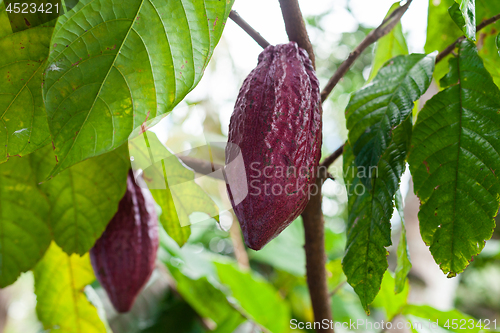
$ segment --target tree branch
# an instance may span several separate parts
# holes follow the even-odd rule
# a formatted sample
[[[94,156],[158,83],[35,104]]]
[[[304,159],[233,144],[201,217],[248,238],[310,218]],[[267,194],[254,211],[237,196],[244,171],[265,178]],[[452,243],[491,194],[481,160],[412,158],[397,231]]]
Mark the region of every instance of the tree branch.
[[[408,8],[412,1],[413,0],[408,0],[406,4],[393,11],[380,25],[380,26],[370,32],[360,44],[350,54],[346,60],[339,66],[334,74],[328,82],[321,93],[321,99],[323,103],[326,100],[328,96],[341,79],[343,78],[355,61],[367,47],[374,43],[379,39],[389,33],[397,24]]]
[[[232,10],[231,11],[229,17],[239,26],[263,48],[265,48],[270,45],[261,35],[261,34],[254,29],[244,20],[241,17],[236,11]]]
[[[436,56],[436,64],[440,62],[442,60],[447,56],[452,53],[456,46],[456,45],[462,41],[466,38],[465,36],[461,36],[455,41],[447,47]],[[494,23],[499,20],[500,20],[500,14],[498,14],[486,20],[485,20],[478,25],[477,24],[476,31],[479,31],[488,26]]]
[[[314,188],[309,188],[310,199],[308,204],[302,214],[305,234],[306,274],[315,321],[320,322],[324,320],[332,321],[332,315],[328,290],[327,280],[324,223],[322,208],[322,202],[321,189],[324,178],[318,176]],[[308,36],[298,2],[298,0],[279,0],[286,29],[289,40],[297,42],[299,46],[307,51],[312,62],[315,67],[315,59],[313,49]],[[327,329],[321,328],[315,331],[322,332],[334,333],[333,328]]]
[[[290,41],[294,41],[297,42],[298,46],[306,50],[308,54],[314,68],[315,68],[315,57],[314,53],[305,25],[301,11],[297,0],[279,0],[283,18],[285,25],[286,31]]]

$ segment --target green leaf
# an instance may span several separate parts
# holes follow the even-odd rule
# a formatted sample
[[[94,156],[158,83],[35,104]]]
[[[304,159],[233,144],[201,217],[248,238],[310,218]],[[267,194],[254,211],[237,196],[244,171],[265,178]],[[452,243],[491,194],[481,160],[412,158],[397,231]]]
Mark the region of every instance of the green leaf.
[[[409,117],[393,131],[393,140],[386,152],[379,161],[371,188],[367,188],[363,183],[362,178],[369,178],[367,174],[356,167],[352,150],[347,143],[344,149],[344,170],[345,180],[348,196],[348,216],[346,252],[342,262],[348,283],[352,286],[359,297],[365,311],[369,314],[369,305],[378,293],[383,275],[388,267],[386,247],[391,245],[391,226],[390,221],[393,211],[393,197],[398,189],[401,176],[405,169],[405,159],[408,149],[409,137],[411,133],[411,117]]]
[[[127,175],[130,165],[127,148],[125,145],[115,151],[87,160],[64,171],[55,177],[41,184],[40,189],[46,194],[51,206],[50,221],[55,242],[68,254],[77,253],[82,255],[88,251],[104,231],[107,225],[117,211],[119,202],[125,193]],[[45,179],[55,164],[54,154],[50,145],[32,154],[32,163],[37,170],[39,180]]]
[[[500,69],[497,63],[500,61],[499,48],[498,49],[499,41],[498,32],[500,29],[500,21],[497,21],[481,30],[478,35],[479,40],[478,45],[482,45],[479,49],[479,54],[483,60],[485,67],[492,76],[495,83],[500,87]],[[478,21],[482,21],[500,13],[500,2],[496,1],[492,1],[478,0],[476,5]]]
[[[394,290],[396,294],[402,292],[405,286],[407,280],[407,276],[410,271],[412,266],[411,264],[409,251],[407,241],[406,235],[406,231],[404,219],[404,201],[401,194],[400,190],[397,190],[395,197],[395,201],[396,209],[400,217],[401,223],[401,233],[399,242],[397,250],[397,264],[395,272],[396,275],[395,280],[396,281]]]
[[[405,55],[409,53],[405,38],[403,34],[402,27],[401,23],[399,21],[394,28],[386,35],[377,41],[374,54],[374,58],[370,75],[368,81],[372,80],[378,72],[381,67],[388,61],[394,57],[401,55]],[[390,8],[386,18],[395,10],[400,7],[400,3],[396,2]]]
[[[52,176],[72,165],[90,157],[102,154],[118,147],[126,141],[133,129],[149,120],[167,113],[197,85],[220,37],[234,0],[196,0],[177,1],[143,0],[81,0],[72,10],[60,17],[55,28],[43,88],[50,130],[59,162],[51,174]]]
[[[445,311],[441,311],[426,305],[406,305],[402,313],[406,316],[414,316],[425,319],[426,321],[412,320],[414,327],[416,322],[418,322],[429,325],[429,320],[433,323],[437,323],[439,327],[447,329],[444,326],[447,322],[450,328],[452,325],[452,319],[460,326],[465,322],[467,323],[463,326],[466,332],[474,333],[475,332],[479,332],[479,327],[476,327],[476,321],[470,316],[464,314],[457,310]],[[416,332],[428,332],[436,329],[435,327],[428,330],[420,330]],[[457,330],[448,330],[454,332]],[[469,326],[472,322],[474,325]]]
[[[413,54],[406,56],[399,56],[389,61],[378,73],[373,82],[355,93],[352,97],[346,110],[347,118],[347,127],[349,131],[349,142],[356,157],[355,161],[357,167],[369,172],[378,165],[380,158],[387,150],[391,142],[391,134],[403,121],[411,116],[414,103],[427,89],[431,82],[435,59],[434,55]],[[371,177],[363,177],[364,184],[370,186]]]
[[[20,158],[15,157],[0,166],[0,287],[4,287],[14,282],[20,274],[32,268],[43,256],[51,241],[51,233],[48,225],[49,204],[46,197],[37,187],[36,178],[31,168],[29,157]]]
[[[393,321],[394,317],[402,312],[404,307],[407,303],[409,292],[409,282],[403,283],[403,288],[401,293],[396,294],[394,291],[394,286],[397,282],[390,272],[386,271],[383,278],[381,286],[380,292],[375,299],[373,303],[373,307],[378,308],[382,308],[385,310],[387,321]]]
[[[426,53],[431,53],[435,51],[441,51],[453,42],[459,37],[463,35],[463,33],[453,21],[449,14],[447,9],[456,2],[453,0],[442,0],[438,2],[433,0],[429,0],[428,20],[427,27],[428,25],[426,43],[424,48]],[[447,70],[446,61],[442,61],[437,64],[434,73],[434,77],[437,81],[446,74]]]
[[[475,7],[475,0],[454,0],[456,1],[448,10],[451,17],[455,23],[464,33],[466,37],[473,41],[477,40],[476,39],[476,30]]]
[[[274,333],[288,332],[289,328],[290,314],[290,310],[287,304],[281,297],[278,291],[274,287],[264,280],[256,277],[251,274],[240,271],[231,264],[224,264],[215,262],[220,281],[229,288],[232,297],[236,299],[244,312],[247,313],[249,318]]]
[[[186,242],[190,234],[190,215],[195,212],[205,212],[210,218],[219,215],[218,208],[211,198],[207,195],[199,185],[194,182],[195,174],[192,170],[188,168],[160,142],[156,134],[148,130],[130,140],[129,147],[133,169],[138,170],[143,170],[144,179],[155,200],[162,210],[160,220],[167,233],[181,246]]]
[[[413,176],[415,192],[421,201],[419,216],[421,235],[443,272],[451,277],[463,271],[469,263],[482,249],[486,240],[491,237],[495,224],[493,218],[499,209],[500,182],[496,175],[500,169],[500,113],[500,92],[485,69],[473,42],[466,40],[459,44],[458,56],[450,59],[450,72],[443,79],[441,84],[448,87],[428,101],[419,114],[412,138],[412,148],[409,158],[410,169]]]
[[[7,11],[6,13],[5,3],[1,0],[0,1],[0,38],[2,38],[10,34],[12,34],[12,28],[9,19]]]
[[[95,280],[88,253],[81,257],[77,255],[68,256],[53,242],[44,257],[34,269],[35,283],[35,292],[37,296],[37,302],[36,309],[39,320],[43,323],[44,328],[67,333],[106,333],[105,327],[98,315],[96,308],[90,304],[84,293],[84,287]]]
[[[188,302],[198,314],[204,318],[209,318],[214,321],[219,329],[224,325],[230,324],[228,322],[234,322],[231,332],[240,324],[246,320],[233,306],[228,300],[224,293],[210,282],[208,278],[204,276],[194,279],[184,274],[176,267],[167,263],[169,270],[176,282],[177,290],[184,300]],[[238,321],[234,320],[235,313],[241,319]]]
[[[45,61],[48,56],[50,40],[53,27],[39,26],[34,28],[5,35],[0,40],[0,50],[5,50],[0,58],[0,120],[0,163],[5,162],[9,157],[14,155],[23,156],[32,152],[46,144],[50,136],[44,104],[42,97],[42,80]],[[0,25],[11,24],[3,19],[2,12],[0,16]],[[0,36],[8,31],[8,28],[0,26]]]

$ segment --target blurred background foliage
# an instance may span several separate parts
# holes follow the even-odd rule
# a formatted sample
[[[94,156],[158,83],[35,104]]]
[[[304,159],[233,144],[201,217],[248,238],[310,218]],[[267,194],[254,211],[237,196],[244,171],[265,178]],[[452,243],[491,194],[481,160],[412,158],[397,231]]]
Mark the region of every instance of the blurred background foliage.
[[[89,301],[97,307],[99,314],[109,329],[116,333],[123,333],[268,332],[290,332],[290,320],[314,321],[305,276],[304,232],[300,218],[261,251],[246,250],[242,254],[241,241],[232,215],[222,215],[220,225],[213,220],[191,225],[192,235],[182,250],[163,230],[156,271],[129,314],[118,315],[112,308],[97,281],[83,290]],[[367,317],[355,293],[345,281],[340,261],[345,247],[346,194],[343,189],[340,159],[330,170],[337,181],[327,180],[324,187],[323,209],[325,216],[328,281],[332,296],[333,317],[338,323],[361,319],[376,322],[392,320],[405,322],[419,318],[437,320],[468,318],[496,320],[500,324],[500,232],[496,232],[483,251],[463,274],[449,281],[439,272],[430,274],[435,265],[429,254],[418,250],[422,248],[416,217],[407,216],[410,250],[414,266],[409,276],[409,283],[399,295],[394,294],[394,279],[388,272],[384,278],[382,289],[373,305],[372,315]],[[154,130],[162,141],[179,150],[187,150],[202,134],[225,141],[229,119],[240,85],[255,63],[259,48],[230,21],[200,85]],[[324,10],[319,13],[305,11],[307,24],[317,56],[318,76],[323,86],[340,64],[374,26],[366,22],[352,9],[363,7],[363,1],[322,1]],[[369,48],[357,61],[324,104],[324,154],[334,151],[346,138],[344,111],[351,93],[363,86],[369,76],[374,58],[373,48]],[[33,273],[24,273],[14,285],[0,291],[0,323],[5,324],[4,333],[32,333],[44,331],[36,316],[36,298],[33,292]],[[430,0],[430,15],[425,52],[439,50],[460,35],[460,30],[449,21],[446,1]],[[232,44],[238,39],[248,46],[254,61],[244,63]],[[332,20],[342,15],[350,27],[340,33]],[[418,210],[418,200],[407,198],[406,214]],[[405,177],[402,186],[403,195],[412,196],[410,177]],[[400,226],[399,219],[394,217],[394,244],[398,244]],[[410,51],[423,51],[423,46],[408,37]],[[383,6],[385,12],[392,3],[385,1],[368,5],[364,2],[367,12],[371,6]],[[394,270],[396,259],[394,245],[390,249],[390,268]],[[425,27],[425,11],[416,20]],[[437,68],[436,78],[442,76],[446,69]],[[277,0],[270,12],[278,15]],[[247,19],[244,6],[239,13]],[[278,34],[285,43],[284,30]],[[362,332],[382,332],[374,328]],[[379,23],[383,16],[372,19]],[[259,31],[267,38],[267,30]],[[337,328],[336,332],[350,331]]]

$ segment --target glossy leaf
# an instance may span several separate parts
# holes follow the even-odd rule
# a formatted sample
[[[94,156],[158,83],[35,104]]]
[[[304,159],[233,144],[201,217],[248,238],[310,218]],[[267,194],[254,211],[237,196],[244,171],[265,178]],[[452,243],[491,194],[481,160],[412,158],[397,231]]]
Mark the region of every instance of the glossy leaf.
[[[451,17],[457,26],[462,30],[466,37],[473,41],[477,40],[476,38],[475,1],[476,0],[454,0],[456,1],[448,10]]]
[[[358,295],[365,311],[369,314],[369,305],[378,293],[383,275],[388,267],[386,247],[391,246],[391,226],[390,221],[393,210],[393,197],[399,187],[400,178],[404,170],[404,161],[406,154],[407,134],[411,132],[411,118],[408,118],[395,132],[394,140],[387,152],[381,159],[375,176],[370,176],[356,167],[353,152],[347,142],[344,148],[344,179],[348,195],[348,215],[346,252],[342,262],[344,272],[349,283]],[[363,183],[362,178],[373,178],[372,188],[367,188]]]
[[[35,282],[35,292],[37,296],[37,302],[36,309],[39,320],[43,323],[44,328],[67,333],[106,333],[105,327],[98,315],[96,308],[90,304],[84,293],[84,287],[93,282],[95,278],[88,253],[81,257],[75,254],[68,256],[53,242],[44,257],[37,265],[34,270]]]
[[[248,317],[271,332],[276,333],[288,332],[290,319],[290,310],[287,304],[281,297],[278,291],[274,287],[264,280],[256,277],[249,273],[242,272],[230,264],[215,263],[220,280],[229,290],[232,297],[237,300],[238,304]]]
[[[399,21],[392,30],[386,35],[378,40],[375,48],[374,57],[372,68],[368,81],[372,80],[378,72],[381,67],[388,61],[394,57],[401,55],[406,55],[409,53],[405,38],[403,34],[402,27],[401,23]],[[396,1],[391,7],[386,17],[390,15],[393,11],[400,7],[400,3]]]
[[[109,153],[87,160],[64,171],[55,177],[41,184],[40,189],[46,194],[51,206],[50,221],[55,242],[68,254],[76,253],[82,255],[90,249],[101,235],[109,222],[117,211],[119,202],[125,193],[127,174],[130,167],[126,145]],[[39,181],[44,180],[55,164],[54,153],[50,145],[32,154],[32,164],[36,167]]]
[[[0,165],[0,287],[4,287],[14,282],[20,274],[32,268],[43,256],[51,241],[51,233],[48,225],[49,205],[47,198],[37,187],[36,177],[31,167],[29,157],[14,157],[6,163]]]
[[[395,285],[394,292],[397,294],[403,291],[405,284],[407,280],[407,276],[411,269],[410,253],[409,252],[406,235],[406,230],[404,216],[404,199],[403,199],[400,191],[398,190],[395,196],[395,205],[401,221],[401,233],[397,250],[397,264],[395,272]]]
[[[11,24],[2,17],[3,10],[0,14],[0,35],[5,34],[0,40],[0,50],[2,54],[0,60],[0,163],[5,162],[9,157],[14,155],[23,156],[28,154],[45,145],[50,137],[42,94],[42,77],[46,58],[48,57],[50,40],[52,33],[53,27],[41,26],[13,33],[7,34]],[[9,28],[4,26],[9,23]]]
[[[352,97],[346,110],[347,118],[347,127],[349,131],[349,142],[354,152],[356,166],[363,169],[367,172],[378,165],[380,158],[387,150],[391,142],[391,132],[405,120],[411,116],[414,103],[427,89],[430,84],[434,67],[434,55],[412,54],[407,56],[399,56],[389,61],[378,73],[372,83],[357,91]],[[361,179],[365,185],[370,186],[371,177]]]
[[[447,88],[429,100],[419,114],[412,138],[412,148],[409,158],[410,169],[413,176],[415,193],[419,196],[421,204],[419,215],[421,235],[443,272],[451,277],[463,271],[484,246],[485,241],[491,237],[495,224],[493,219],[499,209],[500,182],[497,176],[500,169],[500,92],[485,69],[473,42],[466,40],[459,44],[458,56],[450,59],[450,72],[441,80],[441,85]]]
[[[146,0],[81,0],[73,9],[59,19],[55,28],[44,83],[44,94],[50,130],[59,162],[50,175],[54,175],[72,165],[90,157],[96,156],[117,148],[127,140],[132,130],[145,122],[170,111],[198,83],[220,37],[234,0],[174,1]]]

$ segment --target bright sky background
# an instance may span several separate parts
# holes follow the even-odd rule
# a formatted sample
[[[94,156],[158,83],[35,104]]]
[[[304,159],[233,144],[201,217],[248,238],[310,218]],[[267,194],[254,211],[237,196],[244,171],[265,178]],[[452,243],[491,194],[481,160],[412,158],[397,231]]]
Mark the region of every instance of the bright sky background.
[[[339,34],[345,32],[355,32],[358,28],[357,22],[362,22],[367,26],[376,27],[381,23],[391,5],[397,1],[391,0],[353,0],[349,2],[353,15],[345,10],[347,0],[299,0],[302,12],[305,16],[321,14],[333,8],[333,13],[324,18],[329,31],[333,34]],[[282,19],[278,0],[236,0],[233,8],[271,44],[285,43],[288,41]],[[258,55],[262,50],[245,32],[229,19],[224,32],[234,59],[238,67],[245,68],[249,71],[255,67]],[[408,32],[407,41],[411,52],[422,52],[425,41],[428,0],[414,0],[402,20],[404,32]]]

